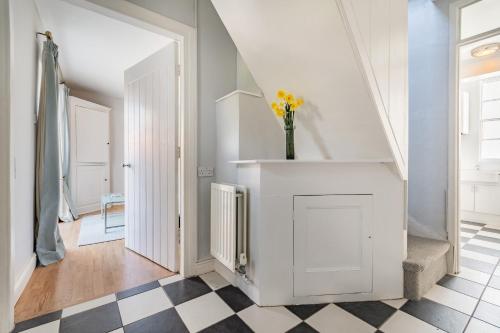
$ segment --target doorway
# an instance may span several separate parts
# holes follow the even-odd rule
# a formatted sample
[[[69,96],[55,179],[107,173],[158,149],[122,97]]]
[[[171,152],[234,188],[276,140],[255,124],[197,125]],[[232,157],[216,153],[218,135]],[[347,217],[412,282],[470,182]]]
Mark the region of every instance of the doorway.
[[[184,275],[189,275],[195,261],[192,256],[196,254],[196,248],[192,248],[193,241],[196,237],[191,225],[196,213],[196,193],[195,189],[196,165],[196,140],[192,140],[196,133],[196,89],[194,84],[196,76],[194,68],[196,63],[194,29],[168,19],[162,19],[152,13],[133,5],[116,5],[96,6],[95,2],[79,1],[57,1],[104,16],[110,20],[118,21],[169,38],[177,47],[175,51],[175,58],[180,61],[174,65],[175,79],[179,89],[173,93],[176,102],[174,106],[178,111],[173,120],[174,128],[175,145],[167,159],[176,158],[175,166],[179,165],[178,172],[173,173],[174,182],[175,200],[172,208],[176,229],[170,232],[175,235],[175,243],[174,268],[170,267],[172,271],[178,271]],[[120,281],[120,274],[122,279],[129,276],[130,271],[126,268],[122,271],[114,269],[114,274],[105,274],[102,265],[119,262],[116,257],[129,252],[135,256],[123,255],[127,261],[136,262],[140,261],[144,263],[144,257],[149,258],[148,262],[157,261],[154,256],[150,257],[148,251],[142,251],[141,247],[134,248],[127,240],[115,242],[113,246],[105,243],[90,245],[86,248],[78,246],[78,258],[89,258],[93,254],[98,256],[100,260],[94,260],[86,267],[98,274],[102,273],[108,281],[112,276],[114,281]],[[83,219],[101,214],[82,214],[82,219],[74,223],[61,224],[61,230],[69,251],[74,246]],[[154,274],[165,274],[165,270],[157,265],[150,268],[140,267],[139,271],[155,275],[152,281],[160,278]],[[129,161],[125,158],[121,162],[118,168],[125,170],[129,169],[127,165],[132,163],[132,170],[135,163]],[[57,275],[65,268],[47,266],[48,270]],[[139,199],[139,208],[146,206],[148,198],[146,192],[146,199]],[[78,96],[88,100],[91,92],[85,91]],[[74,269],[73,273],[78,275],[78,264],[75,260],[71,265]],[[114,255],[113,259],[102,255],[102,251],[105,246],[107,254]],[[58,37],[57,29],[53,29],[54,41],[58,42]],[[148,116],[139,114],[138,119],[140,124]],[[139,228],[142,237],[148,238],[148,233]],[[82,87],[73,82],[76,91],[83,91]],[[111,104],[101,100],[94,100],[103,106]],[[138,134],[140,139],[148,139],[146,134]],[[110,213],[116,213],[119,209],[114,207]],[[66,47],[59,49],[61,53],[70,48]],[[136,252],[124,250],[124,245]],[[132,204],[126,202],[125,211]],[[113,163],[110,164],[111,174],[113,173]],[[154,84],[154,79],[149,82],[144,85]],[[111,117],[111,132],[113,129],[113,121]],[[152,118],[148,119],[151,124],[155,123]],[[144,106],[139,100],[139,109]],[[114,283],[103,283],[108,287]],[[185,205],[186,198],[192,199]],[[142,163],[140,156],[136,161]],[[70,262],[67,257],[62,261]],[[93,209],[89,209],[89,213],[94,213]],[[154,93],[150,93],[153,101]],[[80,298],[77,303],[85,300]],[[161,206],[161,200],[156,206]],[[124,39],[130,38],[126,34]],[[58,284],[57,288],[64,287]],[[126,103],[131,101],[126,98]],[[148,95],[144,101],[148,101]],[[129,259],[133,257],[138,259]]]
[[[488,0],[479,1],[457,1],[450,6],[450,52],[451,56],[450,75],[450,131],[448,213],[448,228],[449,238],[454,250],[451,270],[459,276],[480,286],[486,286],[486,293],[497,278],[500,255],[500,183],[498,178],[500,173],[500,114],[498,110],[500,98],[500,25],[496,18],[500,9],[499,2]]]

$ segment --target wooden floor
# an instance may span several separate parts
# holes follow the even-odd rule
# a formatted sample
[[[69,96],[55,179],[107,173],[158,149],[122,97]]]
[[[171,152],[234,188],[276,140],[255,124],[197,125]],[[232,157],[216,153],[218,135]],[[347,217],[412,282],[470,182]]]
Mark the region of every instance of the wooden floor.
[[[80,220],[70,223],[60,223],[59,227],[66,247],[66,255],[62,261],[48,266],[36,268],[28,284],[15,307],[15,319],[16,323],[47,313],[62,309],[66,307],[103,296],[172,275],[172,273],[139,255],[125,248],[123,240],[114,241],[80,247],[77,244],[80,226]]]

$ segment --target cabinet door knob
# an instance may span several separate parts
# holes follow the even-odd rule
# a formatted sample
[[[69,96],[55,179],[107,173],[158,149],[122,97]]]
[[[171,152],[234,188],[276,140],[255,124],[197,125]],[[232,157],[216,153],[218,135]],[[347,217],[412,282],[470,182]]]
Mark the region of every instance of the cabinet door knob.
[[[131,166],[131,164],[129,163],[122,163],[122,167],[126,168],[124,167],[126,167],[130,168]]]

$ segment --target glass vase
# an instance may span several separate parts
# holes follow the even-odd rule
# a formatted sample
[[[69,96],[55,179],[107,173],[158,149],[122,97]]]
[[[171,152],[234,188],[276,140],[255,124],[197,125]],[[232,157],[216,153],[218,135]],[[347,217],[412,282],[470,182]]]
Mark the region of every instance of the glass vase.
[[[285,126],[285,130],[286,148],[286,159],[289,160],[294,160],[295,156],[294,145],[294,126],[292,125],[290,126]]]

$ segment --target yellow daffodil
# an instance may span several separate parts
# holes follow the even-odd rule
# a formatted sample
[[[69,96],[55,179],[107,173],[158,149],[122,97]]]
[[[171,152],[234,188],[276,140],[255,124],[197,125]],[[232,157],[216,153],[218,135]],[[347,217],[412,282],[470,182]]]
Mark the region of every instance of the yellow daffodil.
[[[272,109],[277,116],[283,118],[286,114],[287,110],[293,112],[295,112],[304,102],[303,98],[298,98],[296,99],[294,95],[290,93],[283,89],[278,90],[276,95],[279,100],[271,103]]]
[[[285,115],[285,111],[283,109],[279,108],[276,111],[275,109],[275,114],[279,117],[283,117]]]

